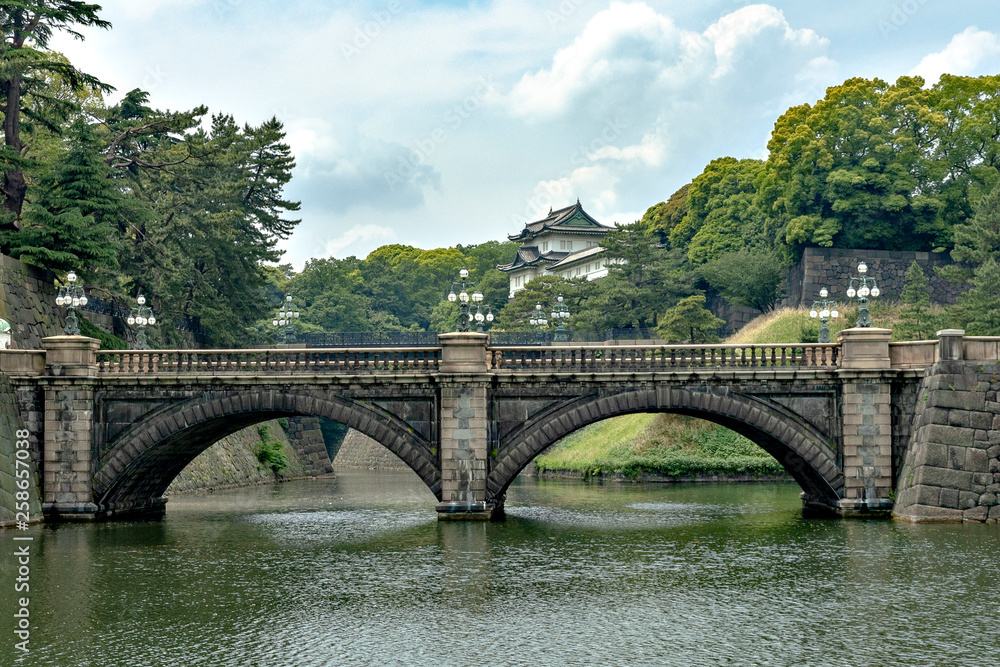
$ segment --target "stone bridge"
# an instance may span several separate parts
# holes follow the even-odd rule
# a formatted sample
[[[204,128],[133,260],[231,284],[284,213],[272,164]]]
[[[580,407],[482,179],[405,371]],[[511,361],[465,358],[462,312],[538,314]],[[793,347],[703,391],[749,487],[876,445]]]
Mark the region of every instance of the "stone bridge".
[[[1000,483],[997,388],[999,339],[966,338],[961,331],[941,331],[937,340],[890,344],[888,329],[849,329],[833,344],[674,346],[626,345],[489,346],[486,334],[443,334],[437,348],[105,351],[90,337],[47,337],[42,351],[0,351],[0,368],[12,381],[35,455],[48,520],[109,518],[162,511],[166,486],[196,456],[224,436],[258,422],[284,416],[316,416],[338,421],[380,442],[412,468],[439,500],[438,515],[448,520],[501,517],[506,488],[535,457],[564,436],[588,424],[619,415],[642,412],[680,413],[709,420],[740,432],[773,455],[800,485],[805,508],[843,516],[895,514],[907,519],[991,519]]]

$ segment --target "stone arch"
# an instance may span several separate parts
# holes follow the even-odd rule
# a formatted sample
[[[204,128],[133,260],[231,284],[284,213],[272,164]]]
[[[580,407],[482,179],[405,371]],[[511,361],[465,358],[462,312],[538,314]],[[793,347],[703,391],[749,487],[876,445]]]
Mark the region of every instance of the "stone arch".
[[[488,476],[487,486],[490,497],[500,498],[517,475],[538,455],[561,438],[586,425],[609,418],[638,412],[666,412],[683,414],[711,421],[731,429],[753,441],[777,459],[808,495],[821,500],[834,501],[842,496],[844,487],[843,474],[830,443],[831,438],[792,413],[782,412],[775,407],[745,396],[729,394],[725,395],[671,387],[627,392],[606,396],[598,396],[586,401],[573,401],[561,408],[529,421],[500,444],[500,453]]]
[[[319,397],[308,391],[289,391],[264,388],[215,393],[186,400],[137,423],[112,441],[106,454],[100,458],[93,483],[94,496],[101,510],[111,513],[139,510],[160,505],[159,499],[171,482],[191,460],[221,438],[253,424],[284,416],[311,416],[327,418],[355,429],[380,443],[399,457],[418,475],[436,496],[440,498],[440,472],[436,457],[431,453],[432,445],[401,420],[379,407],[333,396]]]

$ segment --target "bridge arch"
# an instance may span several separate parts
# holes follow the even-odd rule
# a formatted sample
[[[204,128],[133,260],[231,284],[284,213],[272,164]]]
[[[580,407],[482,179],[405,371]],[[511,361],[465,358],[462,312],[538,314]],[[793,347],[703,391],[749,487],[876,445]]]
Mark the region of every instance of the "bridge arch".
[[[739,394],[723,394],[672,387],[632,391],[574,401],[558,409],[528,421],[500,443],[499,455],[486,481],[490,497],[502,498],[514,478],[537,456],[560,439],[587,425],[613,417],[642,412],[658,412],[684,414],[720,424],[743,435],[757,444],[779,461],[809,497],[825,501],[835,501],[842,496],[845,480],[830,437],[788,410]]]
[[[296,416],[322,417],[345,424],[380,443],[399,457],[418,475],[435,495],[440,498],[440,470],[431,445],[402,420],[377,406],[335,396],[317,397],[315,391],[301,390],[248,389],[237,392],[214,392],[191,398],[158,412],[135,424],[113,440],[99,459],[93,481],[93,492],[102,511],[113,513],[137,510],[159,505],[159,499],[172,481],[195,457],[220,439],[248,426],[279,417]]]

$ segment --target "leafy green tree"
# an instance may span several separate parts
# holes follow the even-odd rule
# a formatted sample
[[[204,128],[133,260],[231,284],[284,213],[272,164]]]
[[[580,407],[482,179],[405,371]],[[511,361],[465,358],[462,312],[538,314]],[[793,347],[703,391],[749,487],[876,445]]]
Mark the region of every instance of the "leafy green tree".
[[[726,157],[712,161],[698,177],[692,182],[688,199],[688,211],[683,222],[683,234],[678,234],[678,241],[687,236],[687,244],[675,246],[685,248],[688,256],[694,264],[700,264],[726,254],[764,243],[764,217],[754,202],[756,190],[754,183],[762,168],[762,161],[749,159],[742,160]]]
[[[695,294],[680,300],[674,307],[668,309],[663,315],[657,328],[658,334],[669,342],[705,343],[718,342],[717,330],[726,323],[715,316],[705,308],[706,300],[704,294]]]
[[[904,278],[904,285],[901,295],[901,320],[898,326],[900,333],[904,338],[914,340],[921,340],[930,338],[935,328],[929,313],[930,307],[930,297],[927,278],[918,263],[913,261],[907,271]]]
[[[686,184],[672,194],[666,202],[661,202],[650,207],[644,214],[640,222],[644,232],[649,236],[656,239],[662,244],[671,241],[671,235],[674,229],[681,225],[684,218],[688,211],[688,198],[691,184]]]
[[[702,275],[708,283],[730,301],[765,312],[771,311],[783,295],[782,285],[787,271],[787,263],[783,255],[776,251],[768,252],[742,250],[728,253],[705,265],[700,270]]]
[[[0,153],[0,167],[3,171],[3,190],[6,215],[2,223],[7,228],[17,228],[28,188],[24,170],[30,163],[25,157],[27,145],[22,132],[29,133],[37,126],[58,132],[58,126],[77,105],[72,99],[62,99],[54,94],[46,75],[57,74],[72,90],[91,88],[107,92],[113,89],[92,76],[79,71],[64,59],[46,51],[53,34],[60,31],[82,40],[78,27],[110,28],[110,23],[99,18],[100,6],[76,0],[24,0],[0,3],[0,26],[3,32],[3,40],[0,44],[0,110],[4,117],[4,145]],[[28,98],[33,98],[35,104],[25,105]]]
[[[417,325],[422,331],[428,328],[432,311],[447,293],[453,281],[458,279],[460,269],[464,267],[468,260],[459,250],[454,248],[427,250],[398,245],[381,246],[367,256],[360,266],[365,284],[372,302],[372,309],[392,314],[405,326]]]
[[[941,215],[946,203],[938,195],[930,158],[944,118],[931,107],[933,97],[919,77],[901,77],[893,86],[881,80],[853,78],[828,89],[825,98],[814,105],[803,105],[791,108],[777,120],[768,145],[769,155],[758,181],[757,205],[783,227],[783,241],[793,246],[810,245],[906,250],[932,247],[947,242],[949,229]]]
[[[73,125],[69,145],[38,181],[36,201],[29,202],[24,212],[22,228],[18,231],[7,230],[0,232],[0,242],[12,256],[58,273],[64,273],[74,268],[94,279],[102,269],[117,267],[120,244],[116,231],[121,221],[137,208],[117,187],[100,155],[100,145],[92,128],[81,120]]]

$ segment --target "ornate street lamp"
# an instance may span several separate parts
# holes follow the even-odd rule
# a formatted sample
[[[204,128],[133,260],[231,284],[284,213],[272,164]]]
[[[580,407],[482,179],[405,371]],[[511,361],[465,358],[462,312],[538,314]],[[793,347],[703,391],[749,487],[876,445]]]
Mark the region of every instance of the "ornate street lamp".
[[[286,295],[284,301],[281,305],[275,317],[272,321],[272,325],[278,328],[279,338],[279,344],[290,344],[296,342],[296,337],[293,325],[293,320],[299,318],[300,314],[296,306],[293,304],[291,295]]]
[[[137,297],[138,306],[131,309],[131,314],[127,319],[128,325],[138,325],[138,332],[136,338],[136,349],[144,350],[149,349],[147,335],[145,329],[146,325],[155,325],[156,319],[152,309],[145,305],[146,301],[145,297],[140,293]]]
[[[846,293],[849,298],[853,298],[857,295],[859,306],[859,310],[856,327],[872,327],[872,323],[867,304],[868,297],[878,297],[880,293],[879,289],[874,278],[866,275],[868,268],[864,261],[861,261],[858,266],[858,276],[849,278],[849,286]]]
[[[554,342],[565,342],[569,340],[569,332],[563,323],[570,317],[570,312],[568,307],[564,303],[563,295],[559,294],[557,298],[557,302],[551,313],[552,320],[557,322],[557,326],[554,338]]]
[[[484,322],[491,322],[494,320],[494,316],[489,305],[483,305],[477,304],[477,311],[474,316],[474,319],[477,323],[477,330],[480,334],[484,332]]]
[[[80,331],[78,319],[76,313],[76,308],[87,305],[88,300],[82,287],[76,284],[77,276],[74,271],[70,271],[67,276],[68,285],[61,286],[56,298],[56,305],[67,307],[68,311],[64,331],[66,335],[79,335]]]
[[[820,290],[820,299],[814,301],[809,316],[814,319],[819,317],[821,324],[819,335],[819,343],[827,343],[831,342],[830,334],[828,324],[828,319],[835,319],[839,317],[839,312],[835,309],[836,302],[832,299],[827,299],[829,293],[825,287]]]
[[[476,287],[476,283],[468,281],[469,271],[463,267],[460,271],[460,281],[454,282],[447,297],[448,301],[453,303],[458,301],[460,309],[458,327],[459,332],[470,332],[470,322],[476,318],[470,313],[470,302],[477,304],[477,312],[484,295]],[[473,290],[471,297],[468,292],[469,288]],[[460,291],[456,294],[456,287]]]
[[[537,341],[540,343],[544,343],[545,337],[543,330],[548,324],[548,320],[545,317],[541,304],[539,302],[536,306],[529,323],[533,326],[537,326]]]

